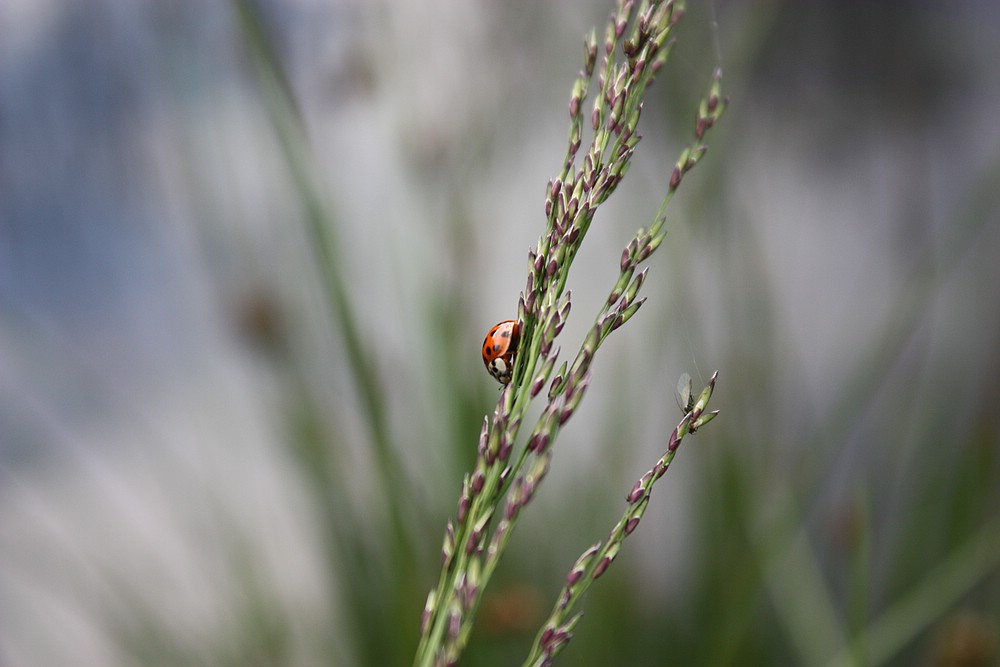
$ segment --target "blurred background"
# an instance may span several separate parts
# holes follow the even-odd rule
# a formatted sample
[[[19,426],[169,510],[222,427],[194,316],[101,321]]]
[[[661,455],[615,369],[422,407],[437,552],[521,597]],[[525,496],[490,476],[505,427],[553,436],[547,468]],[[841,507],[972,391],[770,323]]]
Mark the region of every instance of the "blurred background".
[[[437,582],[442,535],[498,389],[479,359],[486,329],[515,315],[529,251],[544,228],[544,190],[564,156],[569,90],[582,62],[582,35],[607,19],[609,0],[508,3],[469,1],[234,0],[230,2],[3,0],[0,4],[0,667],[146,665],[408,665],[426,592]],[[602,347],[586,401],[559,438],[551,476],[526,511],[484,601],[463,665],[519,665],[577,555],[611,529],[635,480],[655,463],[681,414],[674,397],[678,376],[689,371],[697,389],[719,369],[714,405],[723,415],[685,443],[615,565],[593,588],[562,665],[997,665],[1000,648],[1000,90],[1000,5],[994,2],[691,1],[673,56],[646,100],[636,161],[623,185],[597,218],[572,272],[573,315],[560,340],[572,355],[617,276],[620,251],[656,211],[676,156],[690,138],[695,107],[718,64],[732,105],[671,206],[668,239],[651,261],[645,308]]]

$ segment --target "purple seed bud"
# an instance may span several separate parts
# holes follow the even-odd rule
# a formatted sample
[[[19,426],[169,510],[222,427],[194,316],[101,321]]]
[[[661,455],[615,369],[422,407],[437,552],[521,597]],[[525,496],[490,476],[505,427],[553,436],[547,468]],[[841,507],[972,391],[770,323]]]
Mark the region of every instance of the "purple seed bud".
[[[646,65],[646,61],[644,57],[640,57],[637,61],[633,69],[632,77],[633,81],[638,81]]]
[[[571,418],[574,411],[574,409],[570,407],[566,407],[560,412],[559,419],[559,425],[562,426]]]
[[[519,504],[515,499],[511,498],[506,503],[504,512],[504,516],[507,521],[512,521],[516,515],[519,509]]]
[[[571,587],[579,581],[583,577],[584,571],[581,569],[572,569],[568,574],[566,580],[566,586]]]
[[[452,611],[449,615],[449,623],[448,630],[450,638],[456,638],[460,632],[461,626],[461,617],[457,611]]]
[[[592,128],[595,132],[600,128],[600,110],[596,106],[592,112],[591,120],[592,122]]]
[[[635,484],[632,490],[626,497],[626,501],[631,504],[632,504],[640,500],[645,494],[642,484],[643,480],[639,479]]]
[[[543,632],[540,639],[540,644],[543,646],[547,646],[550,642],[553,636],[554,632],[551,627],[547,627]]]
[[[522,417],[518,416],[512,420],[508,420],[509,422],[507,429],[507,434],[504,434],[506,438],[508,434],[516,432],[519,428],[522,421]]]
[[[554,336],[552,337],[557,337],[561,332],[566,322],[564,319],[560,318],[557,322],[554,332]]]
[[[640,288],[645,280],[648,273],[649,267],[645,267],[640,273],[636,280],[637,284]],[[637,290],[638,292],[638,286]]]
[[[626,524],[624,531],[625,535],[630,535],[635,529],[638,526],[640,519],[636,517],[629,520]]]
[[[671,434],[668,444],[668,452],[674,452],[679,447],[680,439],[676,428]],[[689,419],[686,416],[685,419]]]
[[[471,535],[469,540],[466,545],[465,552],[465,556],[470,556],[480,550],[480,544],[482,537],[482,532],[479,530],[474,530]]]
[[[479,587],[471,584],[472,583],[467,583],[464,588],[463,603],[463,608],[467,610],[471,609],[479,591]]]
[[[485,450],[487,443],[488,439],[489,427],[489,423],[488,418],[484,417],[483,424],[481,430],[478,448],[479,453],[482,454]]]
[[[526,479],[522,487],[521,498],[521,505],[522,507],[528,503],[533,497],[536,487],[536,483],[529,478]]]
[[[470,487],[474,494],[478,494],[482,489],[484,485],[485,479],[485,475],[481,470],[477,470],[473,475],[471,480]]]
[[[569,210],[564,210],[563,214],[559,222],[558,226],[560,233],[563,233],[570,225],[572,221],[572,216]]]
[[[579,112],[580,100],[579,96],[575,95],[571,98],[569,106],[569,112],[571,118],[575,118]]]
[[[577,565],[579,565],[585,561],[589,561],[600,549],[603,544],[599,541],[595,543],[585,551],[577,561]]]
[[[454,540],[454,526],[452,521],[450,518],[447,524],[445,537],[442,548],[442,557],[445,564],[449,563],[453,554],[455,545]]]
[[[557,269],[557,263],[555,259],[549,261],[546,272],[549,279],[551,279],[555,273]]]
[[[553,180],[550,185],[550,197],[553,199],[558,195],[561,189],[562,185],[561,180],[557,178],[554,182]]]
[[[605,555],[598,564],[595,569],[593,573],[592,578],[596,580],[598,578],[604,573],[611,564],[611,559]]]
[[[563,394],[565,401],[570,401],[572,398],[575,391],[579,376],[578,371],[579,366],[576,361],[567,379]]]
[[[671,175],[669,183],[669,188],[671,191],[676,190],[680,183],[682,178],[682,173],[680,167],[675,167]]]
[[[557,375],[550,384],[548,395],[548,400],[552,401],[557,394],[557,390],[562,383],[563,379],[562,375]]]
[[[512,444],[509,439],[505,437],[502,442],[500,449],[498,453],[498,458],[501,462],[505,462],[509,457],[512,450]]]

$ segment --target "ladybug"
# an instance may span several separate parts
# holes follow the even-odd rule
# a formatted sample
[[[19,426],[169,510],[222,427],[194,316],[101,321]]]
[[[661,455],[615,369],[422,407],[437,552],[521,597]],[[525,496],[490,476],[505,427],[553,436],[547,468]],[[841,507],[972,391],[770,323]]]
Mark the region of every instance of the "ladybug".
[[[514,368],[514,357],[518,350],[520,339],[520,324],[514,320],[506,320],[497,324],[489,330],[483,343],[482,356],[485,365],[489,373],[501,384],[506,385],[510,382]]]

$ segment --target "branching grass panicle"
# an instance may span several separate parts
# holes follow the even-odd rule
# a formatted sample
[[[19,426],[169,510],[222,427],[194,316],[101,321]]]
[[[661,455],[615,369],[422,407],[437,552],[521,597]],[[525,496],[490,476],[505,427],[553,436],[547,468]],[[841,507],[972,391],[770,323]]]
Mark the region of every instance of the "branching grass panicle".
[[[463,480],[455,518],[448,520],[442,550],[442,568],[438,583],[426,599],[415,666],[455,665],[466,645],[484,591],[504,552],[521,511],[530,502],[549,469],[558,432],[577,410],[589,386],[593,359],[609,335],[635,315],[646,299],[638,297],[649,268],[641,268],[665,239],[666,208],[684,178],[706,152],[705,136],[725,110],[718,70],[697,111],[693,142],[684,149],[665,182],[666,194],[649,228],[640,229],[620,254],[620,274],[575,357],[560,362],[560,347],[555,343],[571,312],[571,293],[567,286],[571,266],[598,210],[623,180],[640,137],[637,131],[645,94],[668,57],[673,43],[671,35],[683,13],[683,2],[645,0],[639,3],[618,0],[600,43],[595,30],[585,40],[584,66],[574,84],[569,102],[570,128],[567,151],[559,175],[547,185],[545,201],[546,229],[529,253],[527,282],[518,304],[521,339],[511,382],[503,388],[494,412],[483,421],[474,468]],[[607,540],[588,549],[572,567],[557,603],[533,642],[525,665],[547,665],[567,642],[580,615],[579,604],[589,585],[609,568],[626,537],[634,531],[648,503],[651,487],[667,470],[683,437],[710,421],[717,413],[705,411],[715,384],[715,374],[667,440],[666,453],[627,495],[627,509]],[[544,407],[520,449],[517,445],[527,409],[548,385]],[[585,109],[596,76],[596,90],[588,115]],[[585,127],[589,128],[590,142],[582,155]]]

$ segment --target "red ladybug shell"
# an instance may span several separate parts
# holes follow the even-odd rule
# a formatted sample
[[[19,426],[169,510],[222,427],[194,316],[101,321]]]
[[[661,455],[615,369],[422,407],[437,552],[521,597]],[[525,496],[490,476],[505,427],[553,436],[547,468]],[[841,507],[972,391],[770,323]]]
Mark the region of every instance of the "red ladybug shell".
[[[499,382],[504,385],[510,382],[514,368],[514,357],[518,349],[520,338],[520,326],[515,320],[506,320],[497,324],[489,330],[483,343],[482,354],[484,363],[489,373]]]

